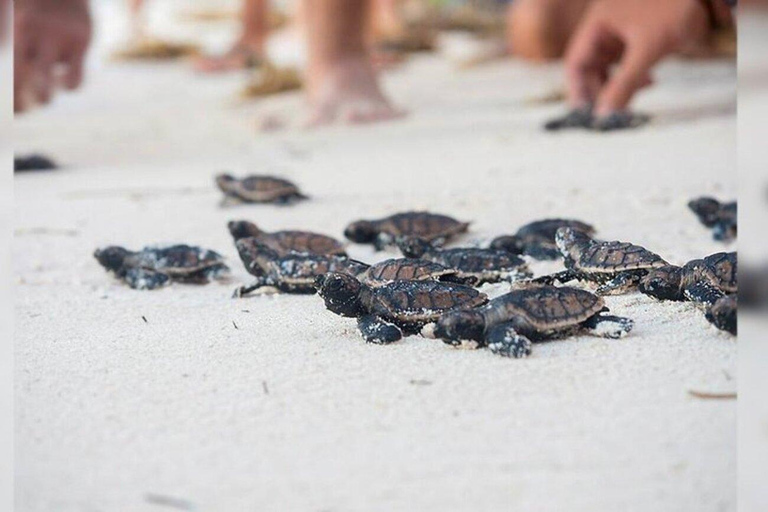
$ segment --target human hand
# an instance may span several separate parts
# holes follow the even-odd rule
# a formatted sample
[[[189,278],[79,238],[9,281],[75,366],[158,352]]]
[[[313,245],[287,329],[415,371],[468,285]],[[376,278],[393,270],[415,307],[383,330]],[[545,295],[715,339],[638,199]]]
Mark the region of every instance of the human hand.
[[[84,58],[91,36],[91,19],[87,0],[16,0],[14,14],[14,111],[19,112],[26,110],[34,103],[48,103],[57,85],[61,84],[68,89],[76,89],[82,83]]]
[[[689,44],[700,42],[706,37],[711,29],[707,10],[701,0],[595,0],[589,8],[569,45],[566,55],[567,90],[568,100],[572,107],[583,107],[593,105],[595,115],[600,118],[625,109],[638,90],[652,83],[651,69],[659,60]],[[617,70],[610,69],[617,64]]]

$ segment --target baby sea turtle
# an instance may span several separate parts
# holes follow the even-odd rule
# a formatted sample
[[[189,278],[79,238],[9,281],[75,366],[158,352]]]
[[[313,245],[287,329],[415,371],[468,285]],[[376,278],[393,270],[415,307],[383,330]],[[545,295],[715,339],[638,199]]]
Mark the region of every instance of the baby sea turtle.
[[[290,230],[285,231],[269,232],[262,231],[256,224],[242,220],[228,222],[228,228],[235,241],[244,238],[252,237],[282,255],[291,251],[311,254],[347,256],[342,243],[333,238],[325,235],[310,232]]]
[[[421,259],[407,258],[396,258],[386,260],[373,265],[357,277],[365,284],[371,287],[383,286],[392,282],[402,280],[413,281],[432,280],[470,285],[474,285],[476,281],[472,278],[461,277],[457,271],[437,263]]]
[[[216,177],[216,184],[225,195],[224,205],[243,203],[266,203],[287,204],[297,200],[308,199],[305,195],[301,193],[297,186],[288,180],[268,175],[253,175],[239,179],[227,174],[221,174]]]
[[[727,294],[735,294],[737,290],[737,252],[720,252],[701,259],[690,261],[682,267],[669,265],[650,271],[639,283],[638,288],[641,292],[661,300],[685,301],[687,300],[710,305]]]
[[[545,123],[544,129],[548,131],[557,131],[565,129],[580,128],[601,132],[635,128],[645,125],[650,121],[650,116],[643,114],[635,113],[627,111],[616,111],[606,116],[598,117],[593,114],[592,106],[573,108],[564,116],[553,119]]]
[[[708,321],[716,327],[721,330],[728,332],[733,335],[737,335],[737,327],[738,323],[737,316],[737,304],[738,300],[736,295],[727,295],[719,299],[707,309],[705,316]]]
[[[345,229],[345,236],[354,243],[373,244],[377,250],[382,250],[387,247],[396,244],[399,239],[407,237],[419,237],[428,241],[435,245],[443,245],[447,240],[456,235],[467,231],[469,223],[461,222],[448,216],[426,212],[416,212],[412,211],[397,214],[377,220],[362,220],[354,222]]]
[[[562,256],[555,242],[555,236],[558,229],[562,227],[569,227],[575,230],[580,231],[592,237],[595,231],[592,226],[581,221],[570,219],[546,219],[525,224],[513,235],[506,235],[495,238],[490,245],[490,249],[503,250],[515,254],[524,254],[538,260],[553,260],[558,259]]]
[[[723,203],[711,197],[701,197],[693,200],[688,203],[689,208],[696,214],[702,224],[708,228],[712,229],[714,239],[720,241],[728,242],[737,238],[737,201]]]
[[[642,278],[651,270],[669,265],[660,256],[640,246],[618,241],[597,241],[582,232],[567,227],[558,229],[556,236],[556,243],[564,258],[566,270],[552,275],[534,279],[535,283],[552,284],[555,280],[564,283],[575,279],[594,282],[599,285],[596,292],[599,295],[610,295],[624,293],[635,288]]]
[[[41,171],[58,169],[58,165],[47,156],[39,154],[30,154],[32,155],[20,156],[14,156],[14,172]]]
[[[149,290],[158,288],[173,281],[202,284],[225,275],[230,270],[223,262],[223,257],[216,252],[188,245],[174,245],[165,247],[147,247],[135,253],[117,245],[95,250],[94,256],[102,266],[135,289]]]
[[[632,319],[603,314],[607,309],[602,298],[582,289],[544,285],[539,287],[516,290],[495,298],[482,308],[447,313],[438,320],[434,333],[446,343],[456,346],[467,344],[476,347],[487,347],[493,352],[503,356],[519,358],[530,355],[532,342],[561,338],[583,332],[606,338],[619,338],[627,334],[633,327]]]
[[[402,252],[406,257],[423,259],[434,262],[456,271],[458,276],[465,279],[473,279],[476,285],[506,281],[512,281],[532,275],[523,259],[516,255],[503,251],[490,249],[472,248],[460,248],[444,249],[436,248],[421,238],[407,238],[400,241],[399,246]]]
[[[405,336],[419,333],[424,326],[435,322],[442,314],[455,309],[471,309],[487,302],[487,297],[473,288],[459,284],[434,281],[395,281],[380,287],[371,288],[349,274],[332,272],[318,277],[315,284],[328,309],[337,315],[358,318],[358,327],[366,341],[379,344],[393,343]]]
[[[298,294],[312,294],[316,291],[314,286],[315,278],[327,272],[345,272],[354,275],[358,275],[366,271],[369,266],[361,262],[337,255],[322,255],[292,252],[281,254],[254,238],[244,238],[235,242],[238,252],[248,272],[256,277],[255,282],[248,286],[244,286],[236,290],[234,296],[239,297],[261,288],[268,287],[276,289],[280,292]]]

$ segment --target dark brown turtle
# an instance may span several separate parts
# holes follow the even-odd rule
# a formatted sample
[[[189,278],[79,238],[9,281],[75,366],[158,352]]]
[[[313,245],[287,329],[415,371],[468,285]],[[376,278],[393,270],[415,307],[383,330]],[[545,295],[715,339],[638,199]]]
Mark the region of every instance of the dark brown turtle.
[[[737,335],[738,318],[737,311],[738,300],[736,295],[728,295],[720,298],[707,309],[705,316],[710,323],[719,329],[728,332],[733,335]]]
[[[564,259],[566,270],[549,276],[545,276],[535,279],[534,283],[551,284],[556,281],[564,283],[575,279],[597,283],[599,286],[595,292],[599,295],[610,295],[624,293],[633,289],[648,272],[669,265],[660,256],[640,246],[618,241],[597,241],[582,232],[569,228],[560,228],[556,235],[556,243]]]
[[[445,312],[456,309],[471,309],[487,302],[487,297],[473,288],[459,284],[434,281],[395,281],[380,287],[372,288],[348,274],[331,272],[317,278],[316,287],[327,308],[334,313],[341,316],[358,318],[358,327],[366,341],[379,344],[393,343],[405,336],[419,333],[424,326],[433,323]]]
[[[737,201],[723,203],[711,197],[701,197],[693,200],[688,203],[689,208],[694,212],[702,224],[708,228],[712,229],[714,239],[720,241],[728,242],[737,238]]]
[[[239,287],[234,293],[234,297],[240,297],[261,288],[272,288],[284,293],[301,294],[315,294],[314,282],[316,277],[327,272],[346,272],[356,276],[362,273],[370,267],[364,263],[341,256],[326,256],[313,254],[292,252],[282,255],[254,238],[243,238],[236,242],[237,249],[247,271],[257,278],[252,285]]]
[[[225,195],[223,205],[246,203],[266,203],[287,204],[297,200],[308,199],[296,185],[289,181],[281,178],[265,175],[253,175],[239,179],[227,174],[221,174],[216,177],[216,184]]]
[[[532,341],[542,341],[570,336],[582,332],[606,338],[619,338],[627,334],[633,327],[632,319],[604,314],[607,310],[602,298],[582,289],[544,285],[545,286],[516,290],[491,300],[486,306],[472,310],[448,312],[439,318],[434,333],[445,342],[453,346],[468,345],[474,347],[487,347],[493,352],[506,357],[525,357],[530,354]]]
[[[691,301],[711,305],[725,295],[737,293],[737,252],[720,252],[703,258],[691,261],[681,267],[669,265],[650,271],[639,283],[638,288],[641,292],[660,300]]]
[[[230,270],[223,262],[223,257],[214,251],[186,245],[174,245],[165,247],[147,247],[135,253],[117,245],[95,250],[94,256],[102,266],[135,289],[149,290],[158,288],[173,281],[188,283],[203,284],[227,274]]]
[[[342,243],[331,237],[317,233],[291,230],[272,232],[262,231],[256,224],[242,220],[228,222],[228,228],[235,241],[244,238],[252,237],[282,255],[286,254],[291,251],[310,254],[347,256]]]
[[[460,278],[474,280],[475,284],[492,283],[503,281],[511,282],[522,278],[531,277],[527,264],[522,258],[504,251],[490,249],[472,248],[460,248],[444,249],[436,248],[421,238],[405,238],[400,241],[399,246],[405,256],[411,258],[419,258],[438,263],[443,266],[455,270]]]
[[[538,260],[554,260],[562,257],[555,242],[556,231],[562,227],[569,227],[575,230],[580,231],[590,236],[594,235],[595,230],[591,225],[572,219],[558,219],[548,219],[532,222],[523,226],[513,235],[506,235],[495,238],[490,245],[490,249],[503,250],[515,254],[523,254]]]
[[[412,281],[433,280],[471,285],[475,285],[475,280],[471,278],[463,278],[459,276],[457,271],[434,262],[412,258],[397,258],[383,261],[372,266],[357,277],[364,283],[371,287],[383,286],[393,281],[404,280]]]
[[[377,250],[382,250],[387,247],[396,244],[399,239],[410,237],[419,237],[430,242],[435,245],[442,245],[453,236],[467,231],[469,223],[461,222],[448,216],[426,212],[416,212],[412,211],[397,214],[377,220],[362,220],[354,222],[345,229],[345,236],[354,243],[373,244]]]
[[[30,154],[32,155],[20,156],[14,156],[14,172],[43,171],[58,169],[59,166],[47,156],[39,154]]]

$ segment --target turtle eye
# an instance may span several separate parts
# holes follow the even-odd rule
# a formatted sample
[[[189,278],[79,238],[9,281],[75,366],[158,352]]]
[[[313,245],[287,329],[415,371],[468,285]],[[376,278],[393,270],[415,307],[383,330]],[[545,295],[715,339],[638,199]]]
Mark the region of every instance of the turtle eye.
[[[328,282],[327,287],[328,291],[333,292],[337,292],[341,290],[343,286],[343,283],[341,279],[335,278],[333,279],[332,279]]]

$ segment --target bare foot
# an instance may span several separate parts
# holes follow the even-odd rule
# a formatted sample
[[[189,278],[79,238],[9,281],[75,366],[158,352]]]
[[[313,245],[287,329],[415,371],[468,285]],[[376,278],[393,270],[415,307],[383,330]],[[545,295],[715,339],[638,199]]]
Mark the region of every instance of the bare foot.
[[[381,91],[371,64],[366,58],[339,62],[325,69],[319,69],[310,75],[308,91],[311,109],[311,113],[307,123],[308,128],[340,122],[358,124],[389,120],[402,117],[404,112],[393,107]]]
[[[253,68],[257,66],[261,63],[263,54],[263,44],[259,43],[248,43],[239,41],[228,51],[222,55],[214,56],[203,56],[196,59],[194,63],[195,70],[205,73],[218,73]]]

